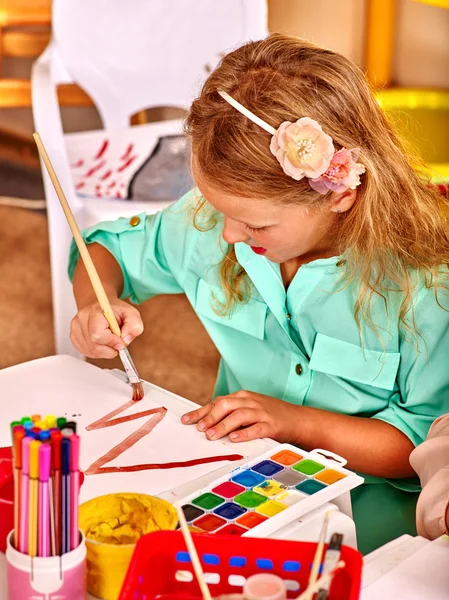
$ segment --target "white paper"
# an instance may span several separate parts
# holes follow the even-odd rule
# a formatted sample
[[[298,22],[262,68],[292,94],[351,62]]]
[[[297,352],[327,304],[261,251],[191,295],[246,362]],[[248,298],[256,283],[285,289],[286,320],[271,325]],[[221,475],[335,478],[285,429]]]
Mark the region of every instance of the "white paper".
[[[37,413],[43,415],[52,414],[76,421],[81,439],[81,469],[85,470],[103,455],[141,427],[150,417],[144,417],[110,427],[86,432],[86,427],[129,401],[132,394],[129,385],[101,369],[69,357],[49,357],[0,371],[1,417],[0,446],[11,445],[9,422]],[[183,425],[177,416],[168,412],[150,433],[105,466],[126,466],[147,463],[165,463],[185,461],[213,456],[228,456],[243,453],[236,443],[234,451],[219,441],[211,442],[193,426]],[[226,464],[226,458],[222,461],[187,467],[141,471],[132,473],[111,473],[86,476],[81,491],[81,501],[104,494],[116,492],[136,492],[157,494],[196,479]],[[152,389],[144,398],[113,418],[136,413],[163,406],[171,395],[162,391]]]
[[[361,594],[361,600],[447,600],[449,596],[449,538],[441,538],[427,544],[386,574],[363,590]]]

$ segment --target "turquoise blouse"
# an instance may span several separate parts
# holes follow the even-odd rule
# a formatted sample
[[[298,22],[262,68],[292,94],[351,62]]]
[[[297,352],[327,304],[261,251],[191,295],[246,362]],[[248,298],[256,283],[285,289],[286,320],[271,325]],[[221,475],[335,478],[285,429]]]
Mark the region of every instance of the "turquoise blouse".
[[[214,309],[214,301],[223,297],[217,268],[227,247],[221,236],[222,222],[208,231],[199,231],[193,226],[191,209],[196,196],[192,191],[177,203],[157,214],[101,223],[83,232],[86,242],[104,245],[115,257],[123,270],[124,282],[122,297],[140,303],[157,294],[185,293],[222,356],[214,395],[223,395],[243,389],[261,393],[299,405],[311,406],[339,413],[379,419],[391,424],[406,434],[416,446],[423,441],[433,420],[442,413],[449,412],[449,313],[437,304],[433,290],[418,286],[414,299],[414,317],[422,337],[418,340],[419,348],[403,339],[399,327],[397,294],[387,295],[388,317],[383,300],[374,297],[371,315],[378,326],[377,334],[362,322],[363,346],[354,316],[355,284],[344,287],[340,279],[339,257],[314,261],[301,267],[286,292],[278,265],[255,253],[243,242],[235,245],[237,258],[254,285],[249,303],[237,305],[231,316],[220,316]],[[73,243],[70,259],[69,271],[71,278],[78,259],[77,249]],[[449,311],[449,295],[440,293],[439,302]]]

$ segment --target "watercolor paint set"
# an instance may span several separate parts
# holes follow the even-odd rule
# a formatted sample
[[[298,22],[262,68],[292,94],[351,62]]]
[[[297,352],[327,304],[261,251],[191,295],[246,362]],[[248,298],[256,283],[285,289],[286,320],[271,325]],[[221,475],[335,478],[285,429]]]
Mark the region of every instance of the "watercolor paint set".
[[[199,533],[226,534],[251,537],[265,537],[312,510],[345,494],[364,482],[363,478],[353,472],[344,468],[345,460],[332,453],[321,450],[307,452],[288,444],[281,444],[272,450],[250,461],[213,482],[204,488],[182,499],[181,504],[187,521],[191,530]]]

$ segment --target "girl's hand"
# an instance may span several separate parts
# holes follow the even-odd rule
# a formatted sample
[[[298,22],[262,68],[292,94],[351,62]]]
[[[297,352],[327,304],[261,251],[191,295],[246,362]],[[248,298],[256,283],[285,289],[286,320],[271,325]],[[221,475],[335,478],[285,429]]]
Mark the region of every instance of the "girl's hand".
[[[143,332],[143,324],[139,313],[136,308],[119,299],[111,300],[111,306],[121,329],[122,339],[113,334],[99,304],[97,303],[88,304],[81,309],[72,321],[70,334],[72,343],[79,352],[91,358],[113,358],[118,354],[118,350],[122,349]]]
[[[279,442],[295,443],[298,437],[299,411],[301,407],[264,395],[247,391],[240,391],[226,396],[218,397],[212,402],[198,409],[185,414],[182,418],[183,424],[196,424],[198,430],[205,432],[207,437],[212,440],[219,439],[229,434],[229,438],[234,442],[241,442],[266,437],[274,439]]]

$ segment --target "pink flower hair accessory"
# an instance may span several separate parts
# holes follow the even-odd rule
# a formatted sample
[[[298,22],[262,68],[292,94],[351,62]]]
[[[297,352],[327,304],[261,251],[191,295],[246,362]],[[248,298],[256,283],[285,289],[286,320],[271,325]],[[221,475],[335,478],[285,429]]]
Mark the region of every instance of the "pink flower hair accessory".
[[[340,193],[348,189],[355,189],[360,183],[360,175],[365,172],[365,166],[357,161],[360,150],[356,148],[348,150],[344,148],[335,153],[331,160],[329,167],[322,175],[317,178],[311,178],[309,181],[310,186],[319,193],[325,194],[329,191]]]
[[[298,181],[305,177],[309,179],[310,186],[320,194],[326,194],[330,191],[340,193],[348,189],[355,189],[360,183],[360,175],[365,172],[365,166],[356,162],[360,151],[357,147],[350,150],[343,148],[336,152],[334,147],[332,138],[324,132],[318,122],[308,117],[302,117],[295,122],[285,121],[276,129],[271,126],[246,108],[224,91],[218,90],[219,95],[241,113],[266,131],[272,135],[270,150],[277,159],[285,174]]]

